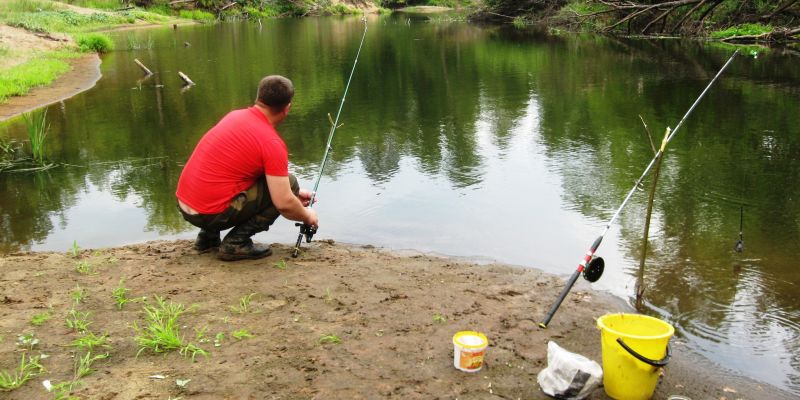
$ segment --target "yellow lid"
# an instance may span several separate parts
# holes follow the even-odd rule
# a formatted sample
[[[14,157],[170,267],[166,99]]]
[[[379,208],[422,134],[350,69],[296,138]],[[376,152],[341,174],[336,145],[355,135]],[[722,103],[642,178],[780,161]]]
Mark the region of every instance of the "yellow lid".
[[[486,347],[488,343],[486,336],[482,333],[474,331],[460,331],[455,334],[453,338],[453,343],[463,348],[472,349],[477,349],[482,347]]]

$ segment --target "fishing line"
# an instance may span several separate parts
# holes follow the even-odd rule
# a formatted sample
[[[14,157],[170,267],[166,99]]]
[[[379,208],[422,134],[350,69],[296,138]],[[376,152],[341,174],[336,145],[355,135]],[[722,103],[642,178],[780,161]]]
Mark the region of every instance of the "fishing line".
[[[312,190],[308,208],[312,208],[314,204],[316,195],[329,154],[332,148],[331,144],[335,134],[336,129],[341,126],[338,123],[348,90],[353,77],[354,73],[368,29],[366,17],[362,18],[364,24],[364,30],[343,95],[336,115],[335,120],[331,120],[331,129],[327,140],[326,149]],[[297,257],[299,253],[301,241],[305,235],[306,242],[310,242],[313,236],[316,232],[318,228],[302,223],[296,223],[295,225],[300,227],[300,231],[298,235],[294,249],[292,253],[292,257]],[[330,113],[328,117],[330,121]]]
[[[597,281],[601,276],[604,269],[604,263],[603,258],[593,256],[613,223],[618,217],[625,206],[636,191],[657,161],[663,154],[667,145],[673,138],[685,121],[718,78],[731,63],[740,50],[736,50],[708,84],[673,130],[668,132],[662,141],[660,148],[626,196],[620,206],[613,215],[606,225],[600,236],[596,238],[574,272],[571,276],[566,285],[544,319],[539,325],[542,328],[546,328],[570,290],[577,280],[582,272],[585,279],[591,282]]]

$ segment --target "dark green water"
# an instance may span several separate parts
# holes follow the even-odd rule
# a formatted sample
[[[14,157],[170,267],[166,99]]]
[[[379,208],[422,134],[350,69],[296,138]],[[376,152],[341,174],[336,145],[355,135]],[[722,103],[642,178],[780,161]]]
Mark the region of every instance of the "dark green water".
[[[597,37],[556,37],[513,30],[390,16],[370,18],[370,29],[343,112],[332,155],[319,191],[320,238],[499,260],[565,275],[570,273],[653,156],[638,115],[643,117],[658,140],[667,126],[674,126],[732,51],[694,42],[621,40]],[[87,249],[155,239],[192,238],[195,232],[176,212],[173,193],[181,168],[200,136],[229,110],[250,105],[259,79],[266,74],[281,73],[294,80],[297,93],[290,117],[281,128],[296,172],[306,187],[312,185],[328,134],[327,114],[336,112],[362,31],[359,19],[279,19],[258,24],[237,23],[116,33],[117,51],[103,57],[103,77],[94,89],[48,109],[51,124],[49,158],[70,165],[39,174],[0,174],[0,252],[24,249],[65,251],[74,242]],[[726,367],[800,395],[800,272],[794,259],[800,247],[800,77],[797,58],[778,54],[738,58],[671,142],[662,171],[651,230],[651,253],[646,276],[646,298],[652,312],[672,322],[690,347]],[[606,259],[606,275],[594,286],[630,298],[638,262],[646,192],[638,193],[609,232],[598,253]],[[297,234],[294,226],[283,220],[257,241],[291,243]],[[17,119],[0,125],[0,135],[22,139],[24,126]],[[744,253],[732,251],[739,235],[739,207],[744,207]],[[143,82],[134,57],[148,65],[157,75]],[[198,85],[182,91],[177,71],[187,73]],[[133,43],[146,48],[128,50]]]

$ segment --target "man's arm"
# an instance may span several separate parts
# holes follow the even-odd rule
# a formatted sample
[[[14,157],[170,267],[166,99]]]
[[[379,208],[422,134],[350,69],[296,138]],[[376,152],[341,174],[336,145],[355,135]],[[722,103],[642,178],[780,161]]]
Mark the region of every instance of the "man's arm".
[[[314,226],[318,226],[318,219],[315,211],[311,209],[304,207],[300,199],[293,194],[288,176],[273,176],[267,175],[266,180],[271,199],[277,209],[285,218],[296,221],[300,221],[308,225]]]

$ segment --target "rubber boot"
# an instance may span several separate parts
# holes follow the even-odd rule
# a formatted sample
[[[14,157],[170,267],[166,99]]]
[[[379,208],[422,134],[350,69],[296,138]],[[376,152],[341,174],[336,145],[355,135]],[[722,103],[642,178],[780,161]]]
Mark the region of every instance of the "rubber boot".
[[[266,228],[254,220],[251,220],[233,228],[225,237],[221,244],[217,255],[220,260],[227,261],[232,261],[248,259],[258,259],[266,257],[273,254],[269,246],[253,243],[251,236],[257,233],[268,229],[268,224]]]
[[[204,253],[212,250],[219,247],[221,243],[219,231],[215,232],[208,231],[201,229],[195,241],[194,245],[194,249],[200,253]]]

